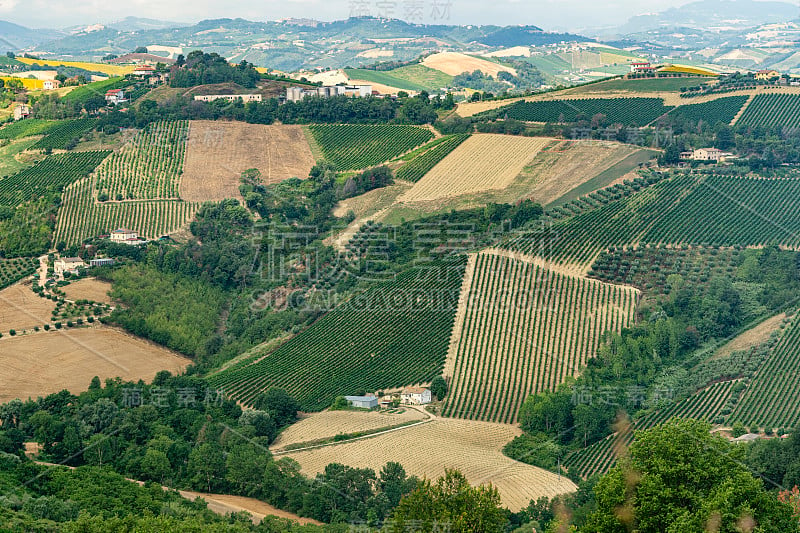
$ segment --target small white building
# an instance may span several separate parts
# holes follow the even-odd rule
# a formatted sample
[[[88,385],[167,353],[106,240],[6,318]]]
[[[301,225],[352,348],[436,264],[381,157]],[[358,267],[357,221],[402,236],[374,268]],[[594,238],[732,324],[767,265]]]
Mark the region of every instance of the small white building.
[[[403,404],[412,405],[422,405],[431,403],[432,399],[432,394],[429,389],[421,387],[409,387],[404,389],[401,394],[401,400]]]
[[[113,266],[114,262],[114,258],[96,258],[90,260],[90,266],[92,267],[109,266]]]
[[[137,233],[131,230],[123,228],[119,228],[111,232],[110,237],[111,241],[116,242],[123,243],[127,243],[131,241],[139,241],[139,237]]]
[[[30,107],[25,104],[18,104],[14,109],[14,120],[21,120],[30,117]]]
[[[233,101],[240,99],[244,102],[258,102],[262,101],[262,95],[258,94],[222,94],[218,95],[195,95],[193,100],[198,101],[211,102],[215,100],[222,99]]]
[[[66,272],[77,273],[79,268],[83,268],[87,266],[82,259],[77,257],[68,257],[64,258],[61,258],[55,261],[54,266],[54,270],[56,274],[62,276]]]
[[[45,80],[43,83],[43,89],[46,90],[52,90],[56,89],[60,87],[60,82],[57,80]]]
[[[143,64],[145,65],[140,65],[136,67],[132,73],[133,76],[142,77],[150,76],[156,73],[155,69],[152,65]]]
[[[689,152],[681,152],[681,159],[689,159],[697,161],[710,161],[717,162],[734,157],[734,154],[715,148],[702,148]]]
[[[345,396],[344,398],[349,402],[351,406],[358,408],[371,409],[378,407],[378,401],[377,397],[373,396]]]
[[[105,95],[105,99],[108,104],[116,104],[121,103],[126,101],[124,91],[121,89],[112,89],[107,91]]]

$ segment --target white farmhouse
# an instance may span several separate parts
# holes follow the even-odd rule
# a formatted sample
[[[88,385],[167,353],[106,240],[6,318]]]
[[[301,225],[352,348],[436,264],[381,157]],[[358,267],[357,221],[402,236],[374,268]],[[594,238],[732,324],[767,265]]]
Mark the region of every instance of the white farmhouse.
[[[432,394],[429,389],[420,387],[409,387],[404,389],[401,394],[401,400],[403,404],[412,405],[422,405],[431,403],[432,399]]]
[[[127,244],[133,241],[139,241],[139,237],[137,233],[131,230],[123,228],[122,228],[111,231],[110,238],[112,242]]]
[[[77,257],[67,257],[65,258],[61,258],[55,261],[54,268],[55,274],[62,276],[66,272],[77,273],[79,268],[84,268],[86,265],[82,259]]]

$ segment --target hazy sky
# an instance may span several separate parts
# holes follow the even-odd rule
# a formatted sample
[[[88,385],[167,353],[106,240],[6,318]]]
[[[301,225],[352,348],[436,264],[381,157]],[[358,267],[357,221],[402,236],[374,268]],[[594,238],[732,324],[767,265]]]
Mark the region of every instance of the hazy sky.
[[[51,27],[60,28],[72,25],[114,21],[130,15],[165,20],[192,22],[208,18],[237,17],[261,21],[292,17],[304,17],[326,20],[342,19],[357,13],[387,16],[426,23],[467,24],[534,24],[549,29],[576,28],[606,25],[617,25],[633,15],[661,10],[687,3],[691,0],[619,0],[606,2],[601,0],[370,0],[127,0],[120,2],[110,2],[106,0],[0,0],[0,18],[30,27]]]

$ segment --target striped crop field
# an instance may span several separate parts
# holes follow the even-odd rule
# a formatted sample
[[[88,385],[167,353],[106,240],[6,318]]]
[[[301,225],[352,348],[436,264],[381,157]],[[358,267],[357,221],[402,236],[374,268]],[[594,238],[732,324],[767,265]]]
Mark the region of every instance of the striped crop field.
[[[609,248],[638,243],[647,230],[666,216],[667,212],[671,210],[696,186],[697,178],[683,174],[670,179],[665,179],[632,195],[615,200],[597,208],[557,222],[550,227],[540,228],[512,236],[501,244],[502,248],[546,257],[556,263],[563,264],[568,263],[588,266],[600,252]]]
[[[756,425],[763,428],[786,428],[795,427],[800,421],[800,359],[800,321],[796,317],[765,362],[757,371],[730,418],[731,422],[740,421],[747,425]]]
[[[674,403],[666,407],[653,411],[635,422],[635,429],[647,429],[663,423],[673,418],[690,418],[706,420],[713,423],[730,396],[736,380],[729,380],[716,383],[704,388],[685,399]]]
[[[463,256],[405,271],[391,280],[379,284],[341,304],[267,356],[246,366],[223,371],[207,378],[211,386],[225,391],[226,395],[245,404],[251,403],[257,395],[273,387],[283,388],[297,399],[304,411],[319,411],[329,406],[337,396],[352,394],[359,390],[371,391],[391,389],[429,381],[440,374],[446,358],[466,262]]]
[[[737,121],[737,126],[758,127],[781,127],[796,128],[800,127],[800,95],[794,94],[760,94],[755,96],[742,115]]]
[[[753,246],[774,244],[795,247],[800,246],[800,179],[777,179],[747,178],[713,175],[703,178],[689,195],[673,208],[663,214],[644,236],[642,241],[653,243],[669,243],[706,244],[712,246]]]
[[[474,134],[461,143],[429,171],[408,191],[398,199],[402,202],[434,201],[457,196],[504,189],[510,185],[523,169],[542,149],[551,143],[552,139],[494,134]]]
[[[450,153],[468,138],[470,134],[460,134],[442,138],[434,147],[415,157],[397,170],[396,175],[398,179],[414,182],[418,181]]]
[[[539,122],[575,122],[582,117],[590,121],[595,115],[602,114],[612,123],[619,123],[629,126],[645,126],[673,108],[665,105],[661,98],[601,98],[566,100],[538,101],[532,102],[520,101],[492,112],[516,120]]]
[[[119,152],[112,155],[98,168],[96,184],[98,192],[106,193],[110,199],[123,200],[177,199],[180,181],[183,171],[189,125],[188,121],[160,121],[150,124],[129,141]]]
[[[576,375],[596,353],[605,332],[617,331],[632,324],[639,291],[630,287],[612,285],[593,280],[562,274],[539,265],[534,260],[508,257],[501,252],[486,252],[471,258],[475,269],[467,274],[468,292],[462,294],[458,320],[451,343],[445,374],[450,380],[450,393],[442,414],[453,417],[513,423],[524,400],[528,395],[546,390],[553,390],[568,377]]]
[[[95,128],[98,123],[98,119],[88,118],[64,121],[48,130],[43,138],[31,147],[32,150],[63,149],[68,147],[70,143],[76,144],[84,135]]]
[[[684,399],[652,412],[637,420],[625,430],[611,435],[585,448],[570,453],[565,459],[563,464],[572,474],[576,474],[584,479],[598,474],[603,475],[614,466],[620,456],[624,455],[634,438],[634,430],[648,429],[674,418],[688,418],[701,419],[713,422],[731,395],[732,388],[736,381],[723,381],[709,386]]]
[[[87,176],[111,153],[107,151],[95,151],[93,152],[80,152],[56,154],[52,154],[37,164],[12,175],[0,178],[0,205],[14,207],[25,202],[39,198],[49,193],[56,193],[60,192],[69,185]]]
[[[619,433],[615,433],[587,447],[573,452],[565,457],[563,465],[571,474],[575,474],[584,479],[596,475],[602,475],[608,472],[616,463],[618,458],[626,454],[628,448],[633,441],[634,435],[631,430]]]
[[[38,135],[45,134],[52,129],[62,123],[61,121],[36,119],[25,119],[8,124],[0,128],[0,139],[16,139]]]
[[[702,121],[712,125],[719,123],[730,124],[750,96],[735,96],[716,99],[708,102],[696,104],[682,105],[672,110],[669,114],[670,117],[679,117],[687,120],[691,122],[698,122]]]
[[[309,129],[320,148],[325,159],[331,163],[340,171],[361,169],[380,164],[394,158],[431,140],[435,136],[429,129],[417,126],[405,125],[363,125],[336,124],[332,125],[311,125]]]
[[[92,176],[74,184],[64,191],[56,225],[54,243],[64,242],[68,245],[78,244],[87,239],[102,235],[121,227],[125,227],[139,233],[142,237],[151,239],[172,233],[186,226],[200,207],[200,203],[192,203],[179,200],[162,200],[119,202],[97,202],[93,194],[96,178]]]

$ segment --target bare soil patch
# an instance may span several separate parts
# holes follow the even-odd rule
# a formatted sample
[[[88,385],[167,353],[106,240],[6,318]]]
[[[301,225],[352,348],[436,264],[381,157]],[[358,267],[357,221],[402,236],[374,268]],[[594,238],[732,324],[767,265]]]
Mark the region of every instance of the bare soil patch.
[[[236,122],[206,121],[191,121],[184,170],[179,189],[180,197],[187,201],[216,201],[228,198],[240,198],[239,188],[241,174],[244,170],[255,168],[260,170],[264,184],[273,184],[292,177],[306,178],[314,162],[312,153],[301,127],[289,125],[261,125]]]
[[[409,474],[436,478],[444,474],[445,468],[458,468],[473,485],[492,483],[499,491],[504,505],[515,511],[527,506],[530,500],[545,496],[551,497],[576,490],[576,486],[566,478],[539,468],[515,461],[502,454],[502,447],[522,432],[517,428],[509,425],[449,419],[438,419],[430,422],[361,440],[290,454],[299,463],[306,474],[320,473],[329,463],[336,462],[355,467],[368,467],[378,471],[389,461],[401,462]]]
[[[158,371],[165,370],[175,373],[181,372],[191,361],[166,349],[111,328],[94,327],[68,330],[53,331],[0,339],[0,365],[4,370],[0,375],[0,403],[16,398],[25,399],[54,393],[64,389],[77,393],[86,389],[95,375],[104,378],[120,377],[124,379],[150,381]]]
[[[112,300],[108,293],[111,288],[111,284],[107,282],[101,281],[94,278],[84,278],[66,286],[61,289],[65,292],[67,299],[74,301],[81,300],[87,300],[100,303],[113,304]]]
[[[55,302],[41,297],[32,292],[30,285],[18,283],[0,291],[0,331],[6,336],[11,328],[19,332],[49,323],[51,319],[51,314],[55,307]]]

